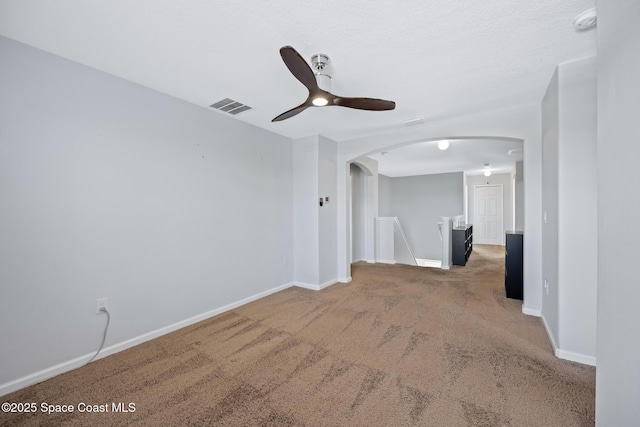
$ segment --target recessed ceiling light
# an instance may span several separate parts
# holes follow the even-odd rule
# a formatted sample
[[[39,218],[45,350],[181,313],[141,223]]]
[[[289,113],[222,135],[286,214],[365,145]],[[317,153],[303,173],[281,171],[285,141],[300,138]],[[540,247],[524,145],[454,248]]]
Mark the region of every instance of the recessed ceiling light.
[[[589,29],[593,27],[597,24],[597,13],[595,8],[591,8],[583,12],[576,16],[574,20],[573,24],[576,30],[580,31],[584,31]]]
[[[446,150],[449,146],[449,141],[447,140],[442,140],[437,143],[439,150]]]
[[[485,177],[489,177],[491,175],[491,171],[489,170],[485,170],[484,175]]]

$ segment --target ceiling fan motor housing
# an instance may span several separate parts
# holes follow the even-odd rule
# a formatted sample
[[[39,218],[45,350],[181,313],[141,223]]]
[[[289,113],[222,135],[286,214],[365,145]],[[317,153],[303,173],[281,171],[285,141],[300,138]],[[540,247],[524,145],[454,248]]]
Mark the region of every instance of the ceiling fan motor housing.
[[[322,74],[316,73],[316,80],[318,84],[318,87],[323,90],[329,92],[331,92],[331,81],[332,81],[330,76],[326,74]]]
[[[330,59],[328,55],[324,54],[316,54],[311,57],[312,68],[315,70],[316,81],[320,89],[331,93],[331,77],[327,72],[323,72],[324,68],[328,66]]]
[[[330,58],[325,54],[316,54],[311,57],[311,61],[313,69],[317,72],[321,72],[329,63],[330,62]]]

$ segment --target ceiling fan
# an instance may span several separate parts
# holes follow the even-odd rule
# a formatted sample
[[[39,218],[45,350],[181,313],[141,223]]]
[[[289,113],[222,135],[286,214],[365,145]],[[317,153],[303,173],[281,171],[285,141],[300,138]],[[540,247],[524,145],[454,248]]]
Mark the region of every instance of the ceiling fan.
[[[328,106],[339,106],[363,110],[379,111],[395,109],[395,102],[380,99],[343,97],[335,95],[330,92],[331,77],[321,72],[329,62],[329,56],[322,54],[317,54],[312,57],[312,65],[316,70],[316,74],[298,52],[292,46],[285,46],[280,49],[280,54],[285,64],[292,74],[309,90],[309,94],[305,102],[275,117],[272,122],[281,121],[292,117],[313,106],[317,107]]]

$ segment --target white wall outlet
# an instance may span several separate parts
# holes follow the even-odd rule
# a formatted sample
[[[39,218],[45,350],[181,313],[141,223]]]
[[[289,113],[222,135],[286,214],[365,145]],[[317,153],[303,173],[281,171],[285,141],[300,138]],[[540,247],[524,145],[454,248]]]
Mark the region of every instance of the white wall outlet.
[[[544,288],[547,296],[548,294],[549,296],[549,283],[547,279],[544,279]]]
[[[108,298],[104,297],[106,298],[100,298],[96,299],[96,314],[98,314],[102,313],[101,309],[104,308],[104,309],[108,309]]]

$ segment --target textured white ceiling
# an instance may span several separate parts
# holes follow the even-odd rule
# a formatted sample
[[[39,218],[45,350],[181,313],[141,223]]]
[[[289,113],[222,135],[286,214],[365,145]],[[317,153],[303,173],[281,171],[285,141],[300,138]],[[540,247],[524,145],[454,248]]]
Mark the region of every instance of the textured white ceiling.
[[[318,134],[340,141],[401,125],[401,121],[422,115],[428,121],[479,111],[540,102],[557,64],[596,54],[596,31],[577,32],[571,25],[576,14],[595,6],[595,0],[456,0],[407,0],[400,2],[372,0],[302,2],[290,0],[252,1],[164,0],[1,0],[0,5],[0,34],[27,44],[204,107],[227,96],[254,108],[235,118],[292,138]],[[369,112],[339,107],[311,108],[289,120],[271,124],[271,118],[305,101],[307,90],[290,74],[279,56],[279,48],[290,44],[306,59],[317,52],[330,55],[334,94],[389,99],[398,103],[395,111]]]
[[[523,142],[507,139],[449,139],[449,148],[443,151],[438,148],[438,141],[428,141],[415,143],[368,156],[378,162],[378,173],[391,177],[457,172],[462,171],[469,175],[481,175],[487,169],[494,173],[511,173],[514,162],[523,160]],[[489,167],[483,167],[488,163]]]

